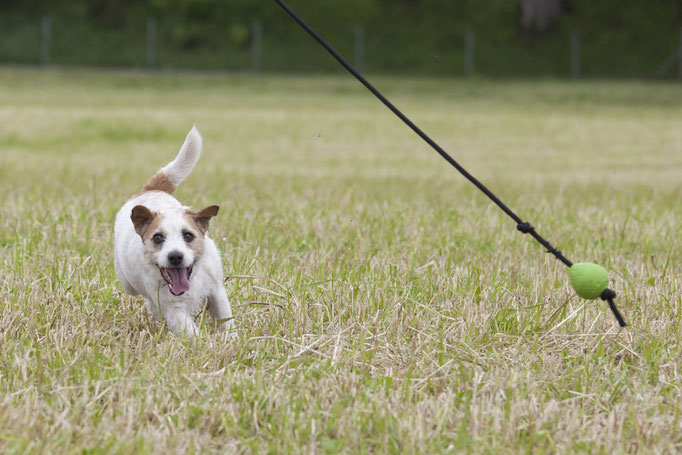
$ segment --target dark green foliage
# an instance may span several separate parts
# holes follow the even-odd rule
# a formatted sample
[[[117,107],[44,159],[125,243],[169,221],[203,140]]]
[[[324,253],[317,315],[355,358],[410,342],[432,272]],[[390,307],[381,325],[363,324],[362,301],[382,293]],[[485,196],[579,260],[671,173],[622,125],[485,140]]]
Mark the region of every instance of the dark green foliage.
[[[579,31],[581,43],[581,73],[586,76],[650,77],[676,51],[682,24],[682,0],[653,0],[645,2],[633,0],[565,0],[561,17],[542,33],[521,28],[521,0],[343,0],[290,0],[289,4],[352,61],[356,26],[364,24],[366,40],[365,67],[370,72],[395,72],[413,74],[460,75],[464,72],[464,34],[470,29],[476,32],[475,68],[477,73],[490,76],[567,76],[569,72],[569,32]],[[293,24],[272,0],[28,0],[4,0],[0,5],[0,25],[4,33],[0,45],[0,63],[37,63],[39,54],[40,17],[50,15],[53,21],[52,63],[70,65],[125,66],[144,66],[145,30],[148,19],[155,18],[157,25],[157,64],[161,67],[204,69],[247,70],[251,68],[252,24],[257,21],[263,25],[263,67],[264,71],[319,72],[338,71],[337,64],[322,52],[298,27]]]

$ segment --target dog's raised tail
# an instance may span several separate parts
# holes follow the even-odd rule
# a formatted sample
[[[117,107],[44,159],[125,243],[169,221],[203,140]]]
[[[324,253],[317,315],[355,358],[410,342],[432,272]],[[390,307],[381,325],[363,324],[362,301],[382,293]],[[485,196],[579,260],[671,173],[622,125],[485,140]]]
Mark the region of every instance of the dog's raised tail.
[[[183,181],[187,178],[195,166],[201,154],[202,146],[202,138],[195,125],[187,135],[184,143],[175,159],[162,168],[148,180],[146,184],[142,187],[142,192],[151,191],[162,191],[171,194],[179,185]]]

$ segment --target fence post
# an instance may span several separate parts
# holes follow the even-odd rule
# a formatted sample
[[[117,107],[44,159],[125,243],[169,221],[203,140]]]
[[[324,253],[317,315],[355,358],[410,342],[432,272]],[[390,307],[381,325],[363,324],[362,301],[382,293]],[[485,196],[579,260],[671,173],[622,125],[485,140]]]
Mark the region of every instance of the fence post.
[[[571,31],[570,36],[570,55],[571,77],[579,77],[581,72],[580,63],[580,34],[576,31]]]
[[[146,25],[146,67],[150,69],[156,67],[156,42],[157,26],[155,18],[149,18]]]
[[[42,17],[41,24],[40,56],[40,64],[43,66],[48,66],[50,62],[51,41],[52,29],[52,24],[51,17],[47,15]]]
[[[252,24],[252,71],[256,73],[260,73],[262,66],[262,41],[263,29],[261,21],[254,21]]]
[[[475,71],[475,34],[472,29],[468,29],[465,34],[465,74],[468,76],[472,76]]]
[[[363,25],[357,25],[355,29],[354,63],[355,67],[359,72],[364,72],[365,48],[365,30]]]
[[[682,29],[681,27],[680,32],[678,48],[678,78],[682,79]]]

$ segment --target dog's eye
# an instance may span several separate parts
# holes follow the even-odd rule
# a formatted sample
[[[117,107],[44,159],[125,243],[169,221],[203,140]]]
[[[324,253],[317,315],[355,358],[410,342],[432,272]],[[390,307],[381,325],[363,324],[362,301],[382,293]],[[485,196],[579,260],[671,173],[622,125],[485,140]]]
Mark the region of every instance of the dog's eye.
[[[188,232],[184,232],[186,233],[183,233],[183,238],[185,242],[189,243],[193,241],[195,237],[192,233]]]
[[[152,238],[153,242],[157,244],[160,244],[164,242],[165,240],[164,236],[162,234],[156,233]]]

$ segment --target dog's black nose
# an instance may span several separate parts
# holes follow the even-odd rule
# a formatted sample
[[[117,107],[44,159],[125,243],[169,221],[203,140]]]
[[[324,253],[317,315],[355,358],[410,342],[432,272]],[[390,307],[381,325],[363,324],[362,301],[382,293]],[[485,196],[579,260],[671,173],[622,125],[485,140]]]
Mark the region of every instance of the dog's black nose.
[[[170,264],[174,266],[178,266],[182,264],[183,260],[183,254],[178,251],[174,251],[170,253],[169,252],[168,259],[170,263]]]

